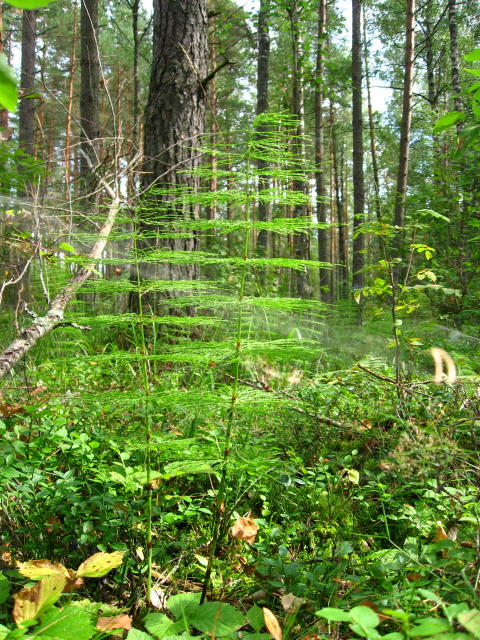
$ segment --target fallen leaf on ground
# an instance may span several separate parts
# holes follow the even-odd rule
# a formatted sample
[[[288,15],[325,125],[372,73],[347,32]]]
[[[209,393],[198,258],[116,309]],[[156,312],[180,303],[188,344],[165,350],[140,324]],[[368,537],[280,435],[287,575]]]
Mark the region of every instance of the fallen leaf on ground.
[[[248,518],[240,517],[233,526],[232,531],[232,535],[237,539],[246,541],[248,544],[252,545],[255,541],[256,535],[258,531],[258,527],[252,518]]]
[[[268,630],[275,640],[282,640],[282,631],[279,623],[277,619],[273,613],[267,608],[263,608],[263,612],[264,616],[265,624]]]
[[[125,614],[121,614],[111,617],[99,617],[95,628],[101,631],[106,631],[116,629],[123,629],[128,630],[132,628],[132,618]]]
[[[281,602],[282,606],[287,613],[295,613],[300,607],[300,606],[306,602],[306,598],[296,597],[293,593],[289,593],[281,596]]]

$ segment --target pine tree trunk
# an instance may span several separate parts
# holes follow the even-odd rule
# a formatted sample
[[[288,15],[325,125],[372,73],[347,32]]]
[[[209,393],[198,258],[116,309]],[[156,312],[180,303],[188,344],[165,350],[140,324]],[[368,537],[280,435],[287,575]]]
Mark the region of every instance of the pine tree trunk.
[[[300,20],[297,0],[293,0],[289,12],[292,44],[293,64],[293,110],[297,123],[295,134],[294,149],[300,172],[303,168],[305,163],[304,124],[304,91],[301,65],[302,51],[302,46],[300,34]],[[298,233],[294,236],[293,243],[294,257],[300,260],[308,259],[309,237],[307,233]],[[308,297],[312,291],[308,281],[308,272],[299,270],[296,273],[296,283],[297,295],[302,298]],[[306,184],[302,179],[297,178],[293,179],[293,190],[302,193],[306,193]],[[294,207],[293,216],[297,218],[306,216],[306,208],[304,204],[299,204]]]
[[[323,104],[324,94],[323,88],[324,82],[324,62],[326,19],[326,0],[320,0],[319,5],[317,49],[315,101],[315,136],[316,170],[315,174],[317,203],[317,219],[319,224],[326,224],[326,207],[325,198],[326,194],[325,179],[325,158]],[[327,229],[318,229],[318,258],[320,262],[328,263],[328,242]],[[320,268],[319,276],[320,280],[320,298],[324,301],[328,301],[328,294],[329,270]]]
[[[36,41],[36,10],[24,10],[22,18],[22,48],[21,79],[20,83],[22,88],[33,91],[35,83]],[[19,147],[22,151],[30,156],[34,157],[35,129],[35,103],[33,99],[21,99],[19,109]],[[30,192],[30,187],[26,189]]]
[[[411,131],[414,66],[415,34],[414,28],[415,24],[415,0],[407,0],[406,40],[405,45],[405,70],[403,94],[402,119],[401,129],[399,159],[399,163],[394,214],[394,223],[398,228],[402,229],[404,225],[405,207],[405,200],[407,188],[409,163],[409,151]],[[400,248],[401,239],[398,235],[397,248]]]
[[[8,110],[4,108],[0,108],[0,131],[7,128],[9,124],[9,114]],[[3,15],[2,2],[0,2],[0,53],[4,53],[4,47],[3,26]]]
[[[82,149],[89,157],[93,166],[98,164],[96,152],[97,142],[99,134],[99,108],[100,86],[100,63],[97,39],[98,27],[98,0],[81,0],[81,77],[80,100],[80,120],[82,144]],[[87,191],[92,188],[94,181],[92,176],[87,174],[88,168],[88,162],[83,158],[81,162],[81,169],[84,176],[85,187]]]
[[[77,24],[78,10],[77,2],[74,2],[73,11],[73,37],[69,68],[68,91],[68,95],[65,136],[65,172],[66,196],[69,197],[70,191],[71,163],[72,155],[71,144],[72,128],[73,106],[73,100],[74,80],[76,61]]]
[[[369,68],[367,34],[367,20],[365,7],[363,7],[363,25],[364,47],[365,71],[367,94],[368,115],[369,120],[370,145],[372,160],[372,164],[375,195],[375,208],[378,221],[382,221],[378,165],[376,149],[375,130],[373,116],[373,111],[371,97],[369,70]]]
[[[349,231],[346,227],[346,222],[344,213],[343,198],[343,161],[342,161],[339,173],[336,135],[334,129],[333,136],[333,142],[332,146],[333,158],[333,168],[334,172],[336,201],[338,228],[338,286],[339,298],[343,298],[347,297],[348,283],[346,240]]]
[[[362,88],[362,51],[361,28],[361,13],[362,5],[361,0],[352,0],[352,121],[353,143],[353,211],[354,215],[353,226],[354,234],[364,220],[365,202],[363,157],[364,159],[363,138]],[[353,241],[353,290],[362,288],[364,284],[364,276],[361,272],[365,265],[365,258],[363,253],[364,245],[364,236],[361,232]]]
[[[448,0],[449,31],[450,39],[451,76],[452,88],[454,95],[454,111],[463,112],[463,104],[460,95],[461,90],[459,73],[458,50],[457,17],[456,19],[456,0]],[[464,130],[464,122],[457,122],[456,127],[458,135]]]
[[[198,179],[187,172],[199,165],[199,138],[205,131],[205,116],[206,104],[204,90],[200,81],[208,75],[208,26],[205,0],[155,0],[153,19],[153,56],[148,100],[145,113],[144,138],[144,158],[142,187],[147,190],[154,181],[156,186],[164,188],[182,188],[195,191],[198,187]],[[165,280],[195,279],[199,271],[195,264],[175,265],[165,264],[140,265],[140,276],[145,279],[154,277]],[[141,242],[140,249],[165,249],[173,251],[189,251],[198,249],[198,239],[194,236],[186,238],[155,238]],[[165,194],[161,195],[147,194],[147,200],[163,204],[162,216],[191,219],[197,216],[194,206],[190,205],[181,211],[168,208],[169,196]],[[148,233],[158,229],[158,221],[144,217],[141,223],[142,230]]]
[[[138,29],[138,18],[140,6],[140,0],[134,0],[131,6],[132,16],[132,23],[133,43],[134,47],[133,54],[133,72],[134,76],[133,89],[133,122],[133,139],[134,153],[138,151],[139,147],[139,138],[140,102],[140,87],[139,70],[140,48],[140,39]]]
[[[259,115],[268,112],[269,104],[269,71],[270,41],[268,20],[269,18],[270,0],[261,0],[258,18],[258,49],[257,72],[257,95],[256,114]],[[260,192],[268,189],[270,185],[270,179],[266,176],[262,175],[262,171],[266,171],[269,163],[262,159],[258,159],[257,166],[259,174],[259,183],[258,188]],[[259,199],[258,206],[258,219],[265,222],[271,218],[271,208],[269,204]],[[267,231],[261,230],[258,235],[257,244],[262,247],[269,253],[270,235]],[[264,125],[257,127],[258,136],[260,140],[265,129]]]

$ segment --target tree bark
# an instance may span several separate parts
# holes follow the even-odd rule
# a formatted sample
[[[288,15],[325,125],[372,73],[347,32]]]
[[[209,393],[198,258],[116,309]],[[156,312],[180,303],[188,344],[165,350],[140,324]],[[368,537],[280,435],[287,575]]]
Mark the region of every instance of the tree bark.
[[[205,131],[205,92],[202,83],[208,72],[208,24],[205,0],[155,0],[153,19],[153,56],[148,100],[145,113],[144,140],[144,157],[142,187],[147,191],[153,184],[164,189],[195,191],[198,187],[198,179],[188,171],[198,167],[200,137]],[[140,223],[141,231],[154,236],[139,243],[139,250],[152,250],[189,251],[198,249],[198,239],[193,235],[187,238],[159,238],[157,232],[162,223],[152,214],[144,213]],[[135,274],[134,278],[157,278],[165,280],[193,279],[197,277],[197,268],[195,264],[176,265],[165,263],[158,263],[154,265],[139,264],[140,273]],[[171,198],[167,193],[159,194],[149,193],[146,201],[157,204],[162,216],[179,220],[196,218],[198,213],[193,205],[186,206],[181,210],[168,204]],[[134,309],[137,301],[131,299]]]
[[[348,236],[348,230],[346,226],[346,222],[344,213],[343,194],[343,152],[341,166],[339,171],[338,163],[337,142],[336,133],[334,129],[333,136],[333,142],[332,146],[333,158],[333,166],[335,181],[335,189],[338,227],[338,257],[339,261],[338,270],[338,291],[340,299],[347,297],[348,283],[348,274],[347,265],[348,261],[346,247],[346,239]]]
[[[300,30],[300,21],[298,0],[292,0],[289,10],[293,60],[293,112],[296,118],[297,125],[295,133],[294,149],[298,164],[297,169],[301,171],[305,162],[304,121],[304,93],[302,73],[302,46]],[[303,232],[295,234],[293,243],[295,258],[301,260],[308,259],[309,237],[307,233]],[[309,297],[311,290],[308,280],[308,272],[297,270],[296,275],[296,283],[297,295],[301,298]],[[293,180],[293,190],[302,193],[306,192],[306,182],[298,177]],[[304,217],[306,213],[306,208],[304,204],[299,204],[294,206],[293,217]]]
[[[454,111],[463,112],[463,103],[460,95],[461,91],[459,71],[458,52],[458,39],[457,28],[456,5],[456,0],[448,0],[449,33],[450,39],[451,78],[452,84],[452,88],[454,95]],[[464,130],[464,122],[457,122],[456,127],[458,136]]]
[[[33,92],[35,81],[36,47],[36,10],[24,10],[22,18],[22,48],[21,79],[20,83],[22,88]],[[35,127],[35,102],[31,99],[21,99],[19,110],[19,147],[22,151],[30,156],[34,157]]]
[[[353,245],[353,289],[358,290],[364,286],[364,275],[362,271],[365,265],[364,248],[364,235],[360,232],[355,238],[355,233],[364,220],[365,200],[363,159],[364,161],[363,134],[362,88],[362,50],[361,27],[361,18],[362,0],[352,0],[352,121],[353,143],[353,212],[354,216],[353,225],[354,236]]]
[[[0,130],[5,129],[9,126],[9,114],[8,110],[4,108],[0,108]],[[0,2],[0,53],[4,53],[4,47],[3,26],[3,13],[2,2]]]
[[[406,38],[405,45],[405,69],[403,95],[402,118],[400,141],[399,163],[394,214],[394,223],[399,229],[403,229],[404,225],[405,209],[405,200],[407,188],[409,163],[409,151],[411,131],[414,66],[415,38],[415,0],[407,0]],[[396,247],[400,250],[401,238],[399,234]]]
[[[97,166],[96,146],[99,135],[100,59],[97,40],[98,26],[98,0],[81,0],[81,77],[80,100],[80,120],[82,144],[81,148],[91,161],[92,166]],[[84,177],[84,187],[87,192],[94,184],[91,174],[87,177],[89,166],[84,155],[82,156],[81,165],[81,170]]]
[[[68,97],[66,121],[65,146],[65,172],[66,196],[69,197],[70,191],[71,163],[72,156],[71,143],[72,128],[73,108],[73,100],[74,80],[76,61],[77,24],[78,6],[74,1],[73,12],[73,36],[71,53],[70,57],[69,72]]]
[[[269,106],[269,73],[270,39],[268,22],[270,9],[270,0],[261,0],[258,18],[258,49],[257,72],[257,95],[256,114],[259,115],[268,112]],[[260,158],[257,163],[259,178],[258,191],[261,192],[269,189],[270,183],[270,179],[261,173],[268,169],[268,162]],[[259,198],[258,207],[258,217],[259,221],[268,221],[271,217],[271,207],[268,203]],[[270,235],[266,230],[261,230],[258,235],[257,244],[262,247],[269,253]],[[265,125],[259,125],[257,128],[258,138],[260,141],[265,130]]]
[[[315,136],[316,170],[315,174],[317,203],[317,219],[319,224],[326,224],[326,205],[325,198],[326,194],[325,177],[325,156],[324,133],[323,101],[324,97],[324,67],[326,23],[326,0],[320,0],[319,5],[317,49],[315,101]],[[328,262],[328,230],[319,228],[318,233],[318,260],[324,263]],[[328,269],[320,268],[319,274],[320,282],[320,297],[322,301],[328,301],[328,293],[329,273]]]
[[[368,49],[367,36],[367,22],[365,6],[363,8],[363,25],[364,47],[365,71],[367,94],[368,115],[369,119],[370,147],[371,151],[375,198],[375,208],[378,222],[382,221],[380,194],[379,176],[378,169],[378,163],[376,149],[375,131],[371,95],[369,71]]]

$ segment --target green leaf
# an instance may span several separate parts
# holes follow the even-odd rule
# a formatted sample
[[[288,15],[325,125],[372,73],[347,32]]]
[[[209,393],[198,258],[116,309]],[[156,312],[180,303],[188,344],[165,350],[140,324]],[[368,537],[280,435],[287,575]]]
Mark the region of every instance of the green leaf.
[[[250,608],[246,615],[247,619],[249,623],[256,632],[260,632],[265,625],[264,615],[263,614],[263,610],[255,604],[254,606]]]
[[[8,580],[0,570],[0,604],[2,604],[6,601],[9,596],[10,592],[10,588]]]
[[[172,635],[185,630],[185,622],[181,620],[174,622],[164,614],[158,613],[152,613],[147,615],[144,621],[145,626],[150,633],[160,640],[168,635]]]
[[[153,640],[152,636],[144,632],[137,629],[131,629],[128,634],[126,638],[126,640]]]
[[[438,133],[443,131],[447,129],[456,124],[456,123],[465,119],[465,113],[457,111],[453,111],[446,114],[440,118],[436,123],[434,127],[434,133]]]
[[[476,609],[471,610],[463,612],[458,615],[458,621],[471,633],[476,637],[480,639],[480,611]]]
[[[0,53],[0,104],[10,111],[14,112],[18,101],[17,88],[17,83],[13,69],[7,64],[5,53]]]
[[[62,243],[61,243],[59,247],[62,251],[66,251],[72,253],[76,253],[76,252],[73,246],[68,243],[64,242]]]
[[[477,48],[472,51],[464,56],[464,60],[467,62],[471,62],[480,61],[480,48]]]
[[[91,616],[81,608],[71,605],[59,611],[58,609],[49,610],[43,618],[39,626],[35,628],[32,638],[40,636],[52,638],[58,638],[68,640],[75,638],[75,640],[89,640],[96,632],[92,622]]]
[[[378,616],[371,608],[364,606],[356,606],[350,610],[350,615],[352,620],[358,624],[363,627],[369,628],[373,628],[377,626],[381,622]]]
[[[201,595],[200,593],[182,593],[170,597],[166,604],[167,608],[172,612],[176,619],[179,619],[181,616],[186,614],[199,606]]]
[[[393,632],[382,636],[382,640],[404,640],[404,636],[402,633],[398,632]]]
[[[244,624],[245,617],[231,605],[220,602],[208,602],[201,605],[193,611],[189,617],[191,624],[197,629],[203,633],[217,637],[224,636],[234,631]]]
[[[327,607],[315,612],[317,616],[326,618],[328,620],[338,622],[351,622],[352,618],[349,612],[341,609]]]
[[[409,636],[419,636],[421,637],[441,633],[450,629],[450,625],[445,620],[437,619],[428,619],[421,621],[419,625],[412,626],[408,632]]]
[[[463,69],[467,72],[477,77],[480,77],[480,69]]]
[[[418,591],[423,597],[423,598],[431,600],[437,604],[441,604],[442,600],[438,595],[431,591],[425,589],[419,588]]]

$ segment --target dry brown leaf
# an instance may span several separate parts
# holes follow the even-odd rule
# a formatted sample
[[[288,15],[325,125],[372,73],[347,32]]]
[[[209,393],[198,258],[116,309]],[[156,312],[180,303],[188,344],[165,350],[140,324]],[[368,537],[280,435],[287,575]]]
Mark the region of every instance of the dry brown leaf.
[[[462,541],[460,542],[460,546],[466,548],[472,548],[474,547],[474,543],[472,541],[468,541]]]
[[[164,590],[159,587],[151,588],[150,598],[150,602],[153,607],[157,609],[164,609],[166,605],[167,598]]]
[[[320,640],[321,637],[317,634],[307,634],[307,635],[301,638],[301,640]]]
[[[61,563],[55,562],[51,562],[45,558],[41,560],[34,560],[23,563],[21,562],[17,562],[17,569],[23,576],[32,580],[40,580],[44,577],[57,574],[61,575],[68,576],[67,570]]]
[[[435,536],[433,541],[436,543],[443,539],[447,539],[449,537],[448,536],[441,522],[439,521],[435,524],[437,524]]]
[[[406,577],[409,581],[411,581],[415,582],[423,578],[423,577],[420,573],[414,572],[407,574]]]
[[[84,582],[82,577],[77,577],[76,572],[71,569],[67,569],[68,574],[67,576],[67,580],[66,584],[64,588],[64,593],[70,593],[76,589],[82,586]]]
[[[268,630],[275,640],[282,640],[282,631],[279,623],[277,619],[273,613],[267,608],[263,608],[263,612],[264,616],[265,624]]]
[[[300,606],[306,602],[306,598],[297,597],[292,593],[287,593],[280,598],[282,606],[287,613],[295,613],[300,607]]]
[[[240,517],[233,526],[232,531],[232,535],[237,539],[246,541],[248,544],[252,545],[255,541],[256,535],[258,531],[258,527],[252,518],[248,518]]]
[[[58,574],[45,577],[33,587],[23,589],[14,596],[13,618],[18,626],[24,620],[32,620],[54,604],[60,598],[66,583],[66,576]]]
[[[46,529],[47,533],[51,533],[55,530],[53,529],[57,529],[61,526],[61,522],[56,516],[52,516],[47,519],[45,523],[46,525]]]
[[[103,631],[107,631],[115,629],[121,629],[130,630],[132,627],[132,618],[125,614],[121,614],[111,617],[99,617],[96,625],[96,629]]]

